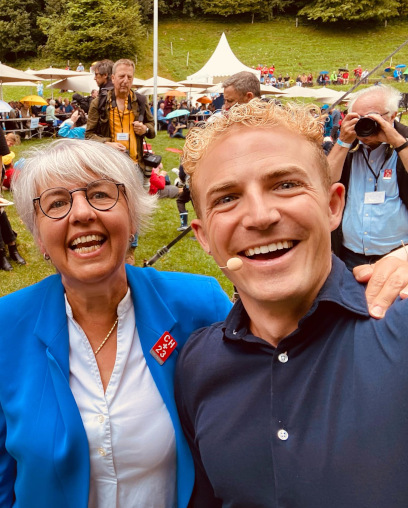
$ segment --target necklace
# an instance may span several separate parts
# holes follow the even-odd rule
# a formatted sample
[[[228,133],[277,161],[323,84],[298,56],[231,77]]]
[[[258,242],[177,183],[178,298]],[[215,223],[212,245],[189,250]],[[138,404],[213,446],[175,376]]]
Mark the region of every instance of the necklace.
[[[118,317],[117,317],[113,325],[104,339],[95,352],[94,350],[94,355],[96,356],[105,344],[111,335],[118,322]]]

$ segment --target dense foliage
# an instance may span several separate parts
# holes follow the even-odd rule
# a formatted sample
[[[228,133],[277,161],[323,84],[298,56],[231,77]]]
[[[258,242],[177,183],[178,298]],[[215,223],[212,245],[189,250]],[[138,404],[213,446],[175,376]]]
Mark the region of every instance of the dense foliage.
[[[69,59],[91,61],[101,57],[108,57],[114,60],[120,57],[134,58],[143,51],[142,34],[146,33],[143,23],[150,23],[153,7],[153,0],[69,0],[65,2],[58,0],[0,0],[0,29],[2,34],[2,43],[0,47],[0,61],[8,61],[35,56],[44,57],[49,56],[63,61]],[[310,0],[158,0],[161,19],[183,15],[202,19],[207,16],[223,18],[231,16],[240,16],[248,20],[271,19],[279,13],[288,13],[322,23],[343,21],[357,23],[368,20],[380,22],[395,17],[408,15],[408,0]]]

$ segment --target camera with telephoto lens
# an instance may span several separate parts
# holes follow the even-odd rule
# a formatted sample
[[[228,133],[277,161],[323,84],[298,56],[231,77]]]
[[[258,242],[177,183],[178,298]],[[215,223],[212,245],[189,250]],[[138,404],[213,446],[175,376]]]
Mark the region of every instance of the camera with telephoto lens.
[[[373,119],[369,117],[363,117],[358,120],[355,126],[355,131],[358,137],[365,138],[373,135],[377,133],[380,129],[378,123]]]

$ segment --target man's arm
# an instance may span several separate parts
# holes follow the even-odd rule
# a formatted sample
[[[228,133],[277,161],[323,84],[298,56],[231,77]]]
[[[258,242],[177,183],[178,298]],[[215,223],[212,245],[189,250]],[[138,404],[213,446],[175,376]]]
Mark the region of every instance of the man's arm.
[[[346,115],[342,122],[340,131],[339,142],[335,143],[327,158],[329,163],[332,180],[333,183],[340,180],[347,155],[352,144],[356,140],[355,125],[359,119],[359,115],[355,113],[351,113]],[[340,146],[342,142],[347,146]]]
[[[184,357],[180,356],[177,363],[174,388],[175,388],[175,397],[179,415],[184,434],[185,435],[193,458],[195,474],[195,480],[192,495],[187,508],[222,508],[222,502],[215,497],[213,488],[209,480],[202,462],[200,452],[195,437],[194,426],[190,417],[188,409],[186,406],[184,394],[188,389],[188,385],[187,380],[190,375],[186,375],[183,365],[184,361]]]
[[[106,142],[110,142],[112,138],[100,136],[101,135],[97,134],[97,129],[99,120],[98,101],[98,97],[91,102],[88,114],[87,125],[85,134],[85,138],[105,143]]]
[[[146,102],[144,120],[144,125],[148,128],[148,132],[145,135],[147,138],[152,139],[156,136],[154,121],[153,115],[151,113],[148,102],[147,104]]]

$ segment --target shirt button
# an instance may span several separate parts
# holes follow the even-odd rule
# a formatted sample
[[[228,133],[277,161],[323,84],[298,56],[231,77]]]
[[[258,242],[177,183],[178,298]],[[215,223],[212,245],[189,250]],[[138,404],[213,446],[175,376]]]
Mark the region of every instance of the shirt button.
[[[104,423],[105,419],[105,417],[101,414],[99,415],[98,415],[97,419],[100,424]]]
[[[288,357],[286,353],[287,352],[283,353],[278,356],[278,360],[282,363],[284,363],[288,362]]]
[[[370,183],[373,179],[371,178],[369,178]]]
[[[280,429],[277,434],[279,439],[283,441],[286,441],[288,439],[289,435],[287,431],[283,429]]]
[[[368,213],[366,213],[365,216],[368,217]]]
[[[99,455],[104,457],[105,455],[106,457],[106,451],[105,449],[101,447],[102,448],[98,448],[98,451]]]
[[[369,233],[365,232],[364,231],[364,235],[367,235]]]
[[[368,251],[368,248],[365,248],[364,251]]]

